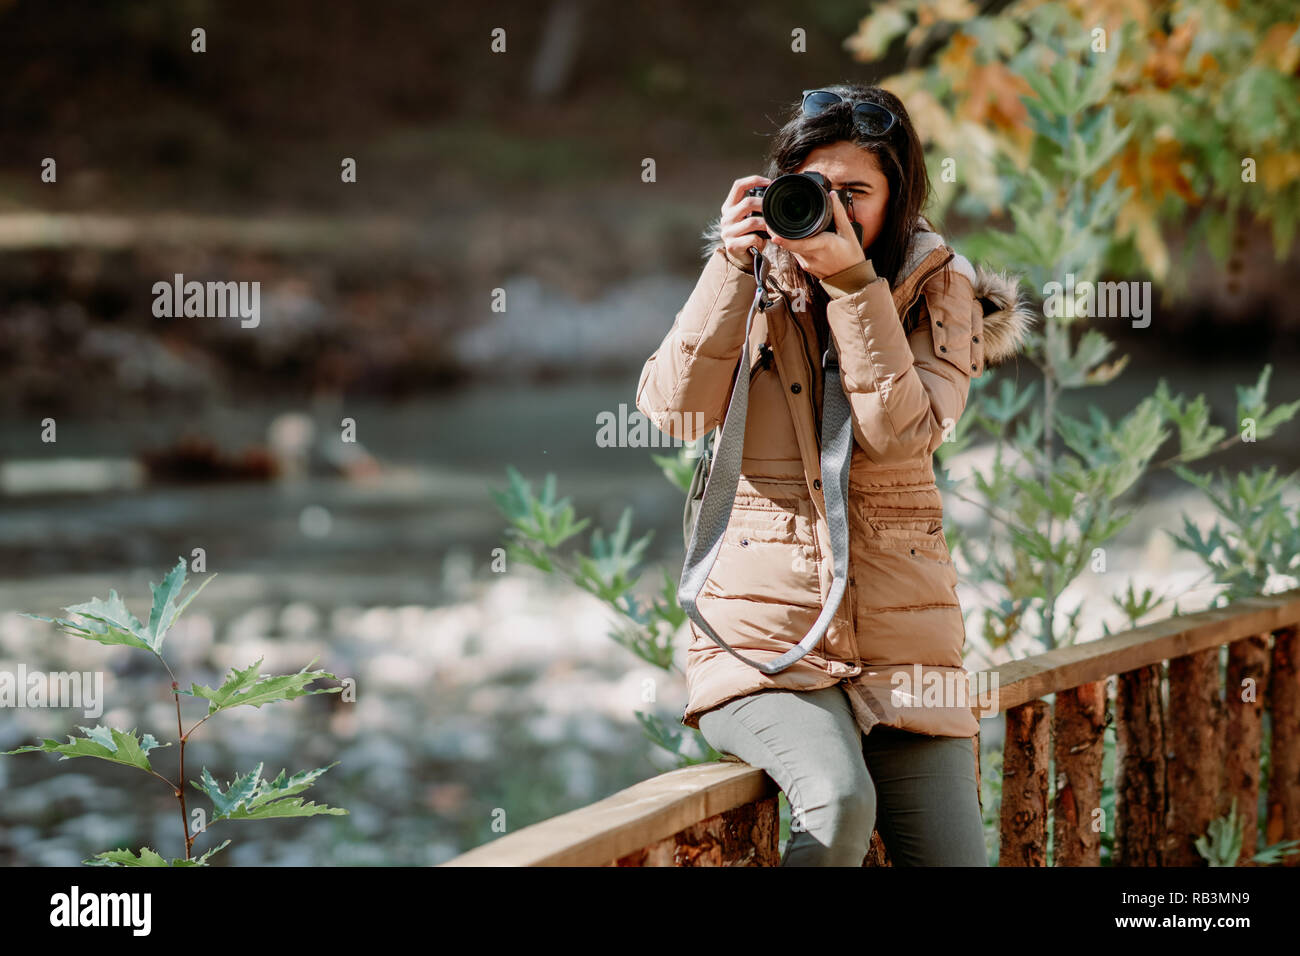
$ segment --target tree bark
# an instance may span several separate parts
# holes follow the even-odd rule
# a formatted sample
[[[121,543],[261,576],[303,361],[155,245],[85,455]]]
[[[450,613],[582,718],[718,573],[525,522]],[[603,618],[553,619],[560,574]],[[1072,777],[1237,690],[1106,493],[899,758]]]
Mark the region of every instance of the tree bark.
[[[1162,694],[1163,664],[1154,664],[1118,675],[1116,704],[1116,822],[1113,865],[1118,866],[1153,867],[1161,865],[1167,806],[1166,771]]]
[[[1049,735],[1049,704],[1038,699],[1007,710],[1003,768],[999,866],[1046,866]]]
[[[1269,686],[1270,716],[1272,733],[1267,804],[1266,843],[1270,845],[1285,840],[1300,839],[1300,629],[1292,626],[1274,632]],[[1286,866],[1300,866],[1300,853],[1284,856]]]
[[[1101,834],[1107,823],[1101,813],[1101,777],[1107,709],[1106,681],[1102,680],[1058,692],[1055,697],[1052,737],[1055,760],[1055,793],[1053,803],[1053,866],[1100,866]]]
[[[1236,641],[1230,644],[1225,691],[1226,726],[1225,731],[1224,789],[1218,805],[1220,815],[1229,812],[1235,798],[1237,816],[1242,832],[1242,848],[1237,866],[1249,866],[1258,846],[1258,803],[1260,790],[1262,723],[1267,694],[1269,654],[1268,634]]]
[[[1208,866],[1195,847],[1195,840],[1205,834],[1216,815],[1218,795],[1222,789],[1223,748],[1223,706],[1220,694],[1219,647],[1210,648],[1169,660],[1169,695],[1166,726],[1169,819],[1163,855],[1163,866]]]

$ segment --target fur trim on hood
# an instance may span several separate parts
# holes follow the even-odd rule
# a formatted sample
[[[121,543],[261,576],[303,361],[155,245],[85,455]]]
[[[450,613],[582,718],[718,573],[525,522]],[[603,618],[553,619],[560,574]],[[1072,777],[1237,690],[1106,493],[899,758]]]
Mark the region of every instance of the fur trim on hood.
[[[1026,335],[1038,318],[1020,291],[1020,277],[1008,275],[1006,271],[994,271],[981,266],[974,266],[962,255],[956,254],[948,267],[965,276],[971,283],[975,296],[984,307],[984,356],[986,365],[998,365],[1022,350]],[[902,271],[903,276],[910,275],[931,251],[945,244],[943,238],[922,219],[921,230],[917,232]],[[771,264],[773,281],[788,290],[794,284],[789,280],[797,264],[787,250],[768,243],[766,254]],[[722,245],[719,216],[708,225],[702,234],[705,244],[701,255],[707,260]]]

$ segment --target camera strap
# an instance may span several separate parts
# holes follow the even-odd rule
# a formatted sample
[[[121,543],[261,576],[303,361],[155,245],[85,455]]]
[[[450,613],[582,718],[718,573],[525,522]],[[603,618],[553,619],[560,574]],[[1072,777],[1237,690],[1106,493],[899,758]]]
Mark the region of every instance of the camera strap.
[[[768,307],[763,297],[770,269],[766,259],[754,248],[755,295],[747,316],[739,369],[714,452],[697,517],[686,554],[678,591],[679,604],[695,624],[712,640],[740,660],[766,674],[777,674],[806,655],[822,638],[843,599],[847,584],[849,548],[847,508],[849,467],[854,440],[848,400],[843,391],[833,336],[821,358],[824,372],[821,459],[821,480],[832,551],[833,577],[829,595],[810,631],[794,646],[771,661],[759,662],[740,654],[724,641],[698,611],[697,599],[716,561],[731,517],[741,467],[750,378],[749,339],[755,310]]]

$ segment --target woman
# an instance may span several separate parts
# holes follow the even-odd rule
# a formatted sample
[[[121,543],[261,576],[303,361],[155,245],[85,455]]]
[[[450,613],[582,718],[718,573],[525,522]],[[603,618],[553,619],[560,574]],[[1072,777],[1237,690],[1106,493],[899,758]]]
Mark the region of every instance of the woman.
[[[729,526],[697,607],[716,631],[746,657],[770,661],[797,643],[820,613],[832,581],[831,549],[820,478],[821,356],[833,336],[854,431],[848,502],[850,549],[848,590],[829,628],[810,654],[769,676],[727,653],[694,625],[687,657],[689,700],[681,722],[699,730],[714,748],[768,772],[791,801],[792,831],[782,865],[861,865],[877,827],[896,865],[987,865],[976,786],[974,736],[978,730],[962,664],[965,631],[931,458],[965,408],[970,379],[1018,351],[1031,316],[1020,308],[1016,282],[973,267],[949,248],[920,214],[930,189],[921,146],[901,101],[878,86],[841,85],[807,92],[773,142],[766,175],[736,180],[708,237],[707,265],[674,325],[640,374],[636,404],[661,430],[687,441],[704,435],[724,420],[743,345],[750,350],[751,378],[740,480]],[[830,180],[836,228],[801,240],[763,238],[762,198],[744,193],[784,173],[818,171]],[[754,314],[749,342],[741,342],[755,290],[751,246],[769,261],[777,285],[772,306]]]

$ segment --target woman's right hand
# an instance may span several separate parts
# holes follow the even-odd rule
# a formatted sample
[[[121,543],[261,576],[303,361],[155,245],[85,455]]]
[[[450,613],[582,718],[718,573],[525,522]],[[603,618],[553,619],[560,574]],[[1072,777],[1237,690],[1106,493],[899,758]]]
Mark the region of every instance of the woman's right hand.
[[[772,180],[760,175],[753,175],[735,180],[721,210],[720,231],[723,247],[734,260],[752,267],[753,260],[748,248],[752,246],[762,252],[767,240],[751,233],[766,230],[766,225],[761,215],[762,196],[745,196],[746,190],[756,186],[767,186]]]

